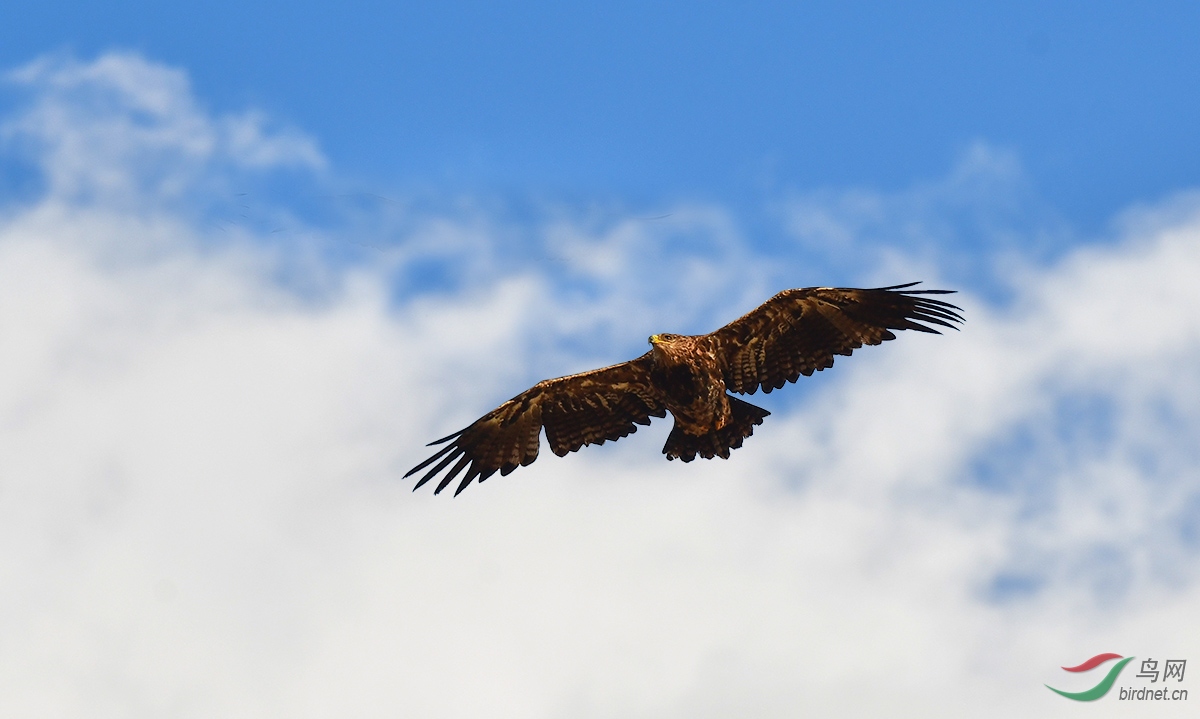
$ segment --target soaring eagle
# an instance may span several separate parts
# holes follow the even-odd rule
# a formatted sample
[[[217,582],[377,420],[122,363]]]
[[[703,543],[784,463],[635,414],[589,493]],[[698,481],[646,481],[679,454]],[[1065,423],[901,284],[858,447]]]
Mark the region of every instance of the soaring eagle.
[[[666,333],[649,336],[651,351],[629,362],[540,382],[460,430],[429,445],[449,444],[405,474],[405,478],[437,462],[414,486],[419,488],[453,463],[434,491],[437,495],[466,469],[455,496],[477,478],[480,483],[499,470],[502,476],[537,459],[543,427],[552,451],[561,457],[584,446],[626,437],[652,418],[673,414],[674,426],[662,451],[668,459],[727,458],[770,413],[727,393],[754,394],[760,387],[766,393],[833,365],[835,355],[850,355],[854,349],[895,339],[892,329],[941,334],[928,324],[957,329],[952,323],[963,321],[960,307],[925,295],[951,294],[950,290],[914,290],[913,283],[870,289],[820,287],[784,290],[741,318],[709,334],[688,336]]]

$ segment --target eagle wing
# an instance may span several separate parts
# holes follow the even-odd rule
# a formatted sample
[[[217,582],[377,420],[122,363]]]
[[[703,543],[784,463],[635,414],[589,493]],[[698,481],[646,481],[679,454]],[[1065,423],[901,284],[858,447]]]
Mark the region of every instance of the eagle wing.
[[[463,429],[429,445],[449,444],[404,475],[410,476],[440,459],[417,483],[414,489],[419,488],[448,466],[455,462],[434,491],[438,494],[465,468],[466,474],[455,491],[456,496],[477,477],[482,482],[496,472],[506,475],[518,467],[530,464],[537,458],[543,426],[552,451],[559,457],[588,445],[619,439],[636,431],[636,424],[648,425],[651,417],[664,417],[666,412],[661,396],[650,380],[651,353],[630,361],[574,375],[543,381],[499,406]]]
[[[870,289],[836,288],[807,288],[786,290],[776,295],[749,313],[707,336],[721,366],[727,389],[740,393],[753,393],[761,386],[766,394],[797,378],[833,366],[834,355],[848,355],[863,345],[876,345],[896,337],[891,330],[911,330],[941,334],[930,324],[957,329],[952,323],[963,321],[958,306],[925,296],[952,293],[946,290],[907,290],[918,282],[900,285]]]

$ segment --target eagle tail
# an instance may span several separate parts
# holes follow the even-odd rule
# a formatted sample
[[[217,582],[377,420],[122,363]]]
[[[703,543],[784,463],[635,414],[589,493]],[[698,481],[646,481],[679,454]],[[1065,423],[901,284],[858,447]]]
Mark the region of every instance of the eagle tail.
[[[754,426],[761,424],[770,412],[732,396],[726,395],[731,407],[731,418],[729,423],[723,428],[702,436],[692,435],[682,430],[677,421],[663,447],[663,453],[669,461],[679,457],[683,462],[690,462],[698,455],[708,460],[718,456],[728,460],[730,450],[741,447],[744,439],[752,435]]]

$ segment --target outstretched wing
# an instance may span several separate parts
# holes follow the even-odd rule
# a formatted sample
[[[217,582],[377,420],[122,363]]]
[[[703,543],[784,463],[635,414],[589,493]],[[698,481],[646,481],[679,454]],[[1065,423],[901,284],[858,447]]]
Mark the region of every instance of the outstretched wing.
[[[931,333],[940,333],[930,324],[957,329],[952,323],[963,321],[958,306],[925,296],[952,293],[947,290],[906,290],[919,282],[888,287],[869,289],[837,288],[808,288],[783,291],[746,315],[708,335],[722,368],[727,389],[741,393],[754,393],[760,386],[768,393],[798,379],[833,365],[834,355],[848,355],[863,345],[876,345],[896,337],[891,330],[914,330]]]
[[[476,477],[481,482],[499,470],[502,476],[534,461],[538,455],[541,431],[544,426],[552,450],[559,457],[588,445],[618,439],[635,432],[637,424],[648,425],[651,417],[664,417],[666,411],[660,395],[650,381],[650,352],[635,360],[592,371],[544,381],[504,403],[462,430],[432,443],[448,445],[404,475],[410,476],[439,460],[417,483],[414,491],[455,461],[434,491],[438,494],[465,468],[466,474],[455,491],[456,496]]]

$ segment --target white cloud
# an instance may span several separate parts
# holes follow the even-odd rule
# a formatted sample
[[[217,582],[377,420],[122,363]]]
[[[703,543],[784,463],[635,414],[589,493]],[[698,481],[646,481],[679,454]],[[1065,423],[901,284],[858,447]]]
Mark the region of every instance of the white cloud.
[[[992,296],[1009,290],[1007,279],[1032,262],[1044,265],[1081,240],[1060,216],[1036,196],[1016,154],[979,141],[966,147],[946,177],[886,193],[873,188],[829,188],[792,193],[777,204],[776,211],[786,232],[808,256],[808,264],[864,284],[903,270],[931,270],[962,279]]]
[[[257,112],[213,117],[197,104],[184,72],[146,61],[133,53],[112,53],[87,64],[59,55],[45,57],[7,74],[8,81],[33,92],[35,100],[26,111],[0,126],[4,137],[29,146],[38,157],[46,179],[50,196],[76,203],[92,201],[109,206],[137,201],[161,202],[195,190],[197,182],[211,181],[222,166],[259,169],[276,167],[323,168],[326,162],[313,140],[292,129],[269,131],[267,117]]]
[[[1039,685],[1060,679],[1055,667],[1104,651],[1194,656],[1200,509],[1195,466],[1200,401],[1200,218],[1189,201],[1129,223],[1128,238],[1021,275],[1011,307],[1000,311],[964,293],[968,325],[952,337],[911,336],[843,361],[803,408],[778,412],[728,462],[666,463],[659,455],[666,422],[614,445],[540,462],[451,498],[411,492],[400,476],[439,432],[457,428],[549,366],[622,359],[602,349],[626,320],[639,335],[721,315],[769,292],[774,259],[755,256],[720,209],[681,206],[667,224],[554,222],[530,231],[558,261],[520,266],[503,259],[501,223],[433,219],[414,230],[412,247],[449,237],[451,258],[474,264],[465,290],[389,302],[388,265],[329,266],[317,297],[299,295],[274,279],[287,251],[248,231],[215,248],[165,196],[162,177],[186,176],[179,194],[207,182],[221,151],[252,168],[256,158],[305,157],[251,132],[220,141],[222,122],[199,110],[181,73],[125,55],[84,63],[36,63],[17,73],[34,94],[33,113],[58,108],[37,132],[50,192],[0,225],[0,611],[0,713],[16,716],[531,716],[1060,715],[1066,702]],[[68,146],[95,165],[77,168],[63,156]],[[1091,708],[1116,715],[1124,710],[1112,697]],[[709,296],[687,295],[697,279],[709,282]],[[593,332],[605,343],[560,343]],[[28,133],[28,114],[8,124]]]

